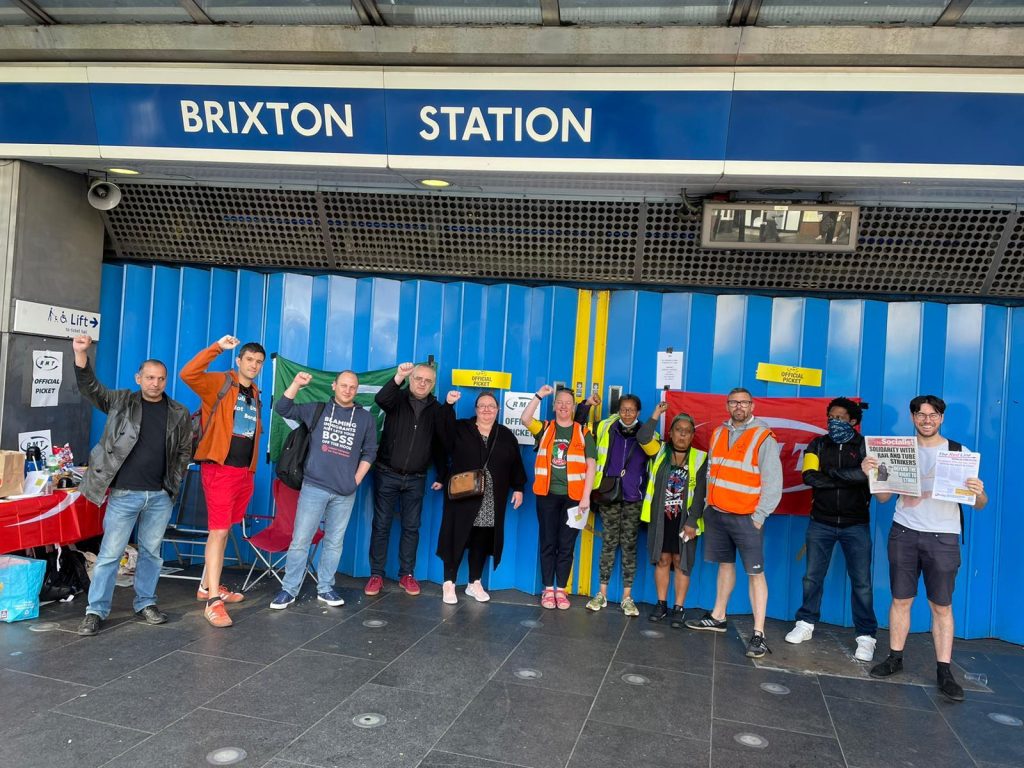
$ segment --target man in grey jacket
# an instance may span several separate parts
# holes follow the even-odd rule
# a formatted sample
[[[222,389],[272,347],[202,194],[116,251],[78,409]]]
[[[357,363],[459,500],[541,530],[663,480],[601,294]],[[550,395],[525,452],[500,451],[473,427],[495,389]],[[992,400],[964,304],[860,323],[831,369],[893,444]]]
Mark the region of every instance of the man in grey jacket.
[[[281,590],[270,604],[270,609],[283,610],[295,601],[304,578],[309,547],[321,519],[325,521],[323,544],[318,566],[317,600],[329,606],[338,607],[345,603],[334,587],[335,576],[342,552],[344,537],[354,503],[356,491],[370,469],[377,453],[376,424],[373,415],[353,402],[359,387],[358,377],[351,371],[342,371],[331,385],[335,396],[328,402],[295,404],[294,399],[301,388],[309,384],[313,376],[306,372],[299,372],[274,406],[277,413],[285,418],[302,420],[310,429],[309,451],[304,467],[304,476],[296,511],[293,535],[286,559],[286,568]]]
[[[705,528],[705,561],[718,563],[716,599],[714,609],[700,618],[684,622],[689,629],[726,632],[726,608],[736,581],[735,557],[738,548],[748,577],[750,599],[754,620],[754,632],[747,645],[746,656],[761,659],[769,650],[763,636],[768,593],[764,570],[764,524],[782,498],[782,471],[778,444],[768,425],[753,416],[754,403],[751,393],[743,388],[734,388],[728,395],[727,403],[730,419],[714,431],[709,448]]]
[[[91,342],[90,336],[78,336],[72,342],[77,383],[82,395],[108,416],[102,437],[90,454],[89,465],[81,486],[83,496],[98,505],[110,489],[104,517],[104,533],[90,587],[86,612],[77,634],[94,636],[110,612],[118,566],[134,526],[138,524],[137,544],[139,554],[134,583],[134,611],[150,624],[163,624],[168,618],[157,606],[155,592],[162,565],[161,546],[174,499],[191,456],[191,428],[189,412],[186,407],[165,395],[167,368],[160,360],[144,360],[134,378],[140,390],[110,390],[97,380],[87,355]]]

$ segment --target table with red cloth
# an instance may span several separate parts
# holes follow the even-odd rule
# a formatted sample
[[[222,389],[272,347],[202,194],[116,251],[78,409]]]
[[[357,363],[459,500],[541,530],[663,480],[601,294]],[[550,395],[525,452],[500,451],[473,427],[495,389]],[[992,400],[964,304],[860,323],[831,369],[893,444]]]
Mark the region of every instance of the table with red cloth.
[[[76,489],[14,500],[0,500],[0,554],[43,545],[63,545],[73,543],[102,534],[103,508],[90,502]]]

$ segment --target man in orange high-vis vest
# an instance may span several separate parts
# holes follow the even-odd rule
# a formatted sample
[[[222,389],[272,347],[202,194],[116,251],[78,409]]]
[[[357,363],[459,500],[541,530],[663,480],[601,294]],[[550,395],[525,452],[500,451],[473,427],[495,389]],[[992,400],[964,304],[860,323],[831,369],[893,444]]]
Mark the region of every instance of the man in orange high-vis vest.
[[[747,645],[746,656],[760,659],[769,650],[763,636],[768,593],[764,570],[764,523],[780,502],[782,490],[782,471],[778,444],[768,425],[753,416],[754,402],[749,390],[735,387],[727,396],[727,407],[731,418],[713,432],[707,461],[708,471],[705,522],[705,561],[718,563],[717,589],[714,609],[700,618],[684,622],[689,629],[719,632],[726,632],[726,608],[736,582],[735,551],[740,551],[748,577],[750,599],[754,620],[754,632]]]
[[[569,508],[578,506],[581,513],[589,513],[590,499],[596,467],[597,448],[594,439],[585,426],[573,421],[575,400],[571,391],[563,389],[555,393],[555,420],[541,422],[535,419],[534,415],[543,398],[555,391],[547,384],[539,390],[523,412],[521,422],[539,441],[535,463],[533,491],[535,495],[539,527],[539,552],[543,587],[540,605],[547,609],[569,609],[570,603],[566,591],[573,560],[576,539],[579,531],[567,524]]]

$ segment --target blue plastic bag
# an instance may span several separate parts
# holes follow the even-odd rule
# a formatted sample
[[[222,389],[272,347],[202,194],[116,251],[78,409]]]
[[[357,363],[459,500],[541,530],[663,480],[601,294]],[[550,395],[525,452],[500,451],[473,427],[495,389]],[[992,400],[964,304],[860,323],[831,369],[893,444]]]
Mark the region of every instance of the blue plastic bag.
[[[12,555],[0,555],[0,620],[9,623],[38,617],[40,604],[39,596],[45,574],[46,562]]]

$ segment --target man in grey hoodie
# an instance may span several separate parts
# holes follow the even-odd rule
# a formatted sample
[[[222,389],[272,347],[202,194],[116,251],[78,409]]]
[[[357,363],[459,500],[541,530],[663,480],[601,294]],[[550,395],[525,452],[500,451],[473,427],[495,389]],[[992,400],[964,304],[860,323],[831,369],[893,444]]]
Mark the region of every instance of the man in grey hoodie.
[[[753,416],[754,402],[749,390],[735,387],[728,395],[727,403],[730,419],[714,430],[709,448],[705,527],[705,561],[718,563],[717,589],[714,609],[699,619],[687,620],[685,624],[689,629],[726,632],[726,608],[736,581],[735,556],[739,549],[748,576],[750,600],[754,619],[754,632],[747,645],[746,656],[759,659],[769,651],[763,635],[768,593],[764,569],[763,525],[780,501],[782,490],[782,471],[778,444],[768,425]]]
[[[286,568],[281,590],[271,603],[270,609],[285,609],[295,601],[304,578],[309,546],[322,518],[325,522],[323,544],[318,567],[317,587],[318,601],[335,608],[345,603],[333,586],[342,551],[344,537],[354,503],[356,489],[369,471],[376,456],[377,444],[375,419],[369,412],[354,403],[359,384],[355,373],[343,370],[332,385],[334,396],[327,404],[316,402],[297,404],[293,401],[299,390],[311,382],[310,373],[299,372],[273,408],[281,417],[302,420],[310,429],[309,451],[304,467],[304,476],[297,507],[292,541],[286,559]]]

